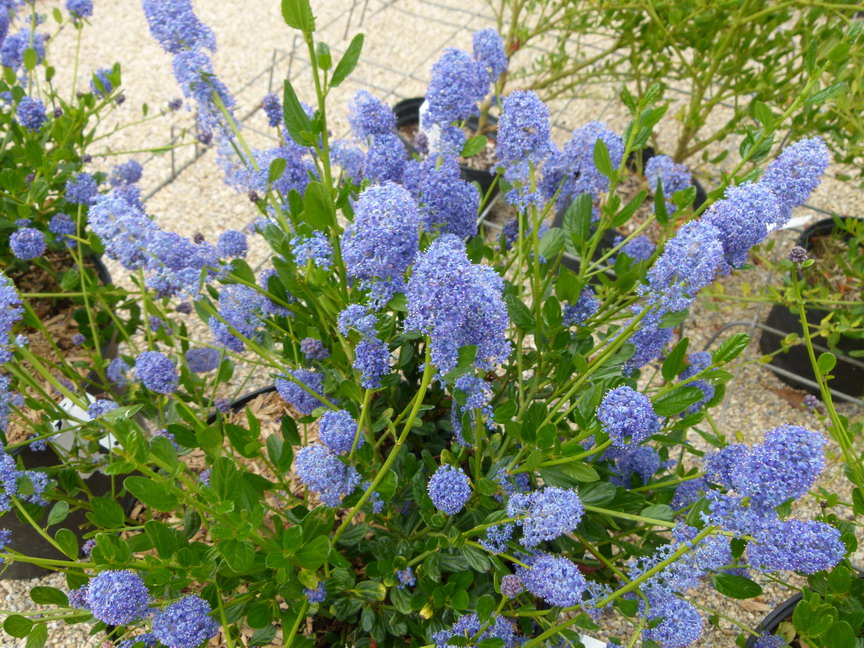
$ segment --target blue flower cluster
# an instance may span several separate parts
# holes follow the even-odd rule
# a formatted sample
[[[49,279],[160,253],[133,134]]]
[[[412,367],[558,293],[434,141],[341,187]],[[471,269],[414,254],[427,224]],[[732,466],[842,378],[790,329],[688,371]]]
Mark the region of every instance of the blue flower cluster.
[[[576,565],[565,557],[539,552],[533,556],[527,557],[523,561],[528,567],[517,566],[516,573],[527,591],[553,606],[570,607],[580,603],[587,586],[586,580]]]
[[[507,507],[508,516],[519,519],[517,523],[522,526],[523,536],[521,542],[525,547],[533,548],[544,541],[549,541],[572,532],[578,525],[584,513],[584,508],[576,490],[553,487],[547,487],[527,494],[515,493],[511,495]]]
[[[300,350],[304,355],[307,362],[323,361],[330,357],[330,353],[321,341],[311,337],[307,337],[302,340],[300,344]]]
[[[229,229],[222,232],[218,238],[216,248],[219,255],[224,258],[245,258],[248,250],[248,244],[246,235],[238,230]]]
[[[655,246],[647,236],[641,235],[635,237],[631,240],[622,246],[620,252],[630,257],[633,261],[638,262],[645,261],[651,258],[655,250]],[[617,246],[623,242],[623,237],[620,236],[615,238],[614,245]]]
[[[383,306],[395,293],[403,289],[405,273],[417,254],[419,242],[420,216],[416,203],[405,188],[392,182],[381,185],[368,187],[356,201],[354,221],[345,229],[341,239],[342,256],[349,277],[360,280],[371,291],[370,302],[373,306]]]
[[[571,139],[566,143],[562,151],[554,151],[543,167],[543,176],[538,186],[544,198],[549,201],[558,194],[558,204],[563,206],[582,193],[588,193],[596,200],[601,193],[609,190],[609,179],[598,171],[594,163],[594,149],[598,138],[606,144],[613,167],[618,167],[623,159],[624,145],[621,136],[608,129],[602,122],[591,122],[572,132]]]
[[[14,459],[6,453],[5,448],[0,448],[0,488],[0,512],[5,513],[11,510],[13,497],[38,505],[48,505],[43,495],[50,484],[48,477],[45,473],[29,470],[19,471]],[[19,487],[22,479],[29,483],[29,488],[24,490],[30,493],[26,495]]]
[[[429,481],[427,489],[430,498],[437,509],[450,515],[455,515],[463,509],[471,496],[471,488],[468,477],[461,469],[448,464],[439,467],[432,476]]]
[[[216,369],[219,365],[221,357],[220,351],[214,348],[206,347],[204,348],[197,348],[189,349],[185,354],[186,363],[192,373],[205,373]]]
[[[47,248],[47,243],[44,234],[38,229],[31,227],[23,227],[12,234],[9,239],[9,246],[14,256],[21,260],[31,260],[42,256],[45,252]]]
[[[109,180],[111,186],[131,185],[140,181],[143,174],[143,169],[142,165],[132,158],[126,162],[115,166],[112,170]]]
[[[242,338],[253,340],[257,338],[259,328],[263,321],[263,313],[269,300],[254,288],[238,284],[231,284],[223,288],[218,300],[219,317],[211,316],[208,323],[218,344],[232,351],[239,353],[244,350],[244,342]]]
[[[87,608],[95,618],[110,625],[120,626],[130,624],[148,615],[151,598],[147,588],[140,576],[129,570],[107,570],[99,573],[88,583],[84,601]]]
[[[76,18],[87,18],[93,16],[93,0],[66,0],[66,9]]]
[[[457,366],[459,349],[473,344],[477,349],[474,366],[483,371],[491,370],[509,356],[510,344],[506,337],[509,320],[502,297],[503,280],[491,267],[472,264],[467,257],[464,243],[455,235],[445,234],[438,237],[420,257],[414,267],[406,292],[409,312],[403,324],[406,331],[418,331],[429,336],[432,362],[442,376]]]
[[[295,260],[299,266],[304,266],[308,263],[313,263],[324,270],[328,270],[332,267],[334,253],[333,248],[325,233],[318,231],[314,231],[311,236],[298,236],[292,240],[292,249]]]
[[[472,50],[474,59],[484,67],[488,73],[490,81],[494,83],[508,69],[508,60],[503,41],[499,33],[493,27],[474,32],[472,39]]]
[[[356,449],[361,449],[365,442],[363,435],[358,433],[358,426],[349,412],[345,410],[329,410],[321,416],[319,423],[319,437],[322,443],[334,453],[343,454],[350,452],[356,441]]]
[[[524,641],[521,637],[517,636],[512,623],[497,615],[487,623],[481,623],[476,613],[471,613],[460,618],[448,629],[437,632],[432,637],[437,648],[448,648],[455,645],[448,642],[455,637],[461,639],[459,646],[480,646],[484,641],[498,639],[503,641],[503,648],[517,648]],[[474,639],[476,636],[476,642],[465,643],[465,639]]]
[[[352,493],[360,482],[360,476],[355,467],[347,465],[333,452],[323,445],[316,443],[304,447],[298,452],[295,458],[295,468],[297,475],[303,484],[320,496],[323,503],[332,507],[338,507],[344,498]]]
[[[597,417],[614,445],[623,448],[641,444],[661,429],[661,422],[654,410],[650,397],[627,386],[622,386],[607,392],[597,410]]]
[[[422,161],[410,161],[405,170],[404,186],[412,193],[419,207],[422,224],[425,231],[432,232],[451,233],[463,239],[471,238],[477,231],[477,216],[480,205],[481,196],[476,186],[461,179],[459,165],[455,158],[442,155],[429,157]]]
[[[569,327],[578,326],[583,324],[598,311],[600,307],[600,303],[593,290],[589,285],[583,288],[578,299],[575,304],[566,304],[563,310],[563,322],[564,326]]]
[[[780,202],[780,210],[774,225],[779,227],[785,224],[791,216],[793,208],[804,205],[809,196],[819,185],[821,177],[827,169],[830,159],[827,147],[820,137],[813,137],[795,143],[784,149],[763,173],[760,183],[765,185],[774,192]]]
[[[19,103],[16,113],[19,123],[24,127],[34,131],[40,131],[47,118],[44,105],[41,99],[28,96],[24,96]]]
[[[209,604],[197,595],[188,595],[168,606],[154,615],[152,623],[152,633],[162,644],[171,648],[195,648],[218,634],[220,626],[211,615],[212,611]]]
[[[551,140],[549,112],[548,108],[533,91],[514,91],[504,100],[501,117],[498,126],[498,136],[496,153],[504,171],[504,179],[515,187],[505,195],[505,199],[512,204],[522,208],[530,202],[541,203],[543,196],[531,189],[531,170],[537,167],[551,153],[556,152]]]
[[[322,374],[306,369],[297,369],[286,372],[295,379],[293,380],[283,377],[276,378],[275,385],[278,393],[285,401],[291,405],[302,415],[309,415],[317,408],[324,404],[313,393],[323,397],[324,378]],[[303,388],[301,384],[307,388]]]
[[[394,134],[396,130],[396,119],[392,109],[365,90],[359,90],[354,97],[349,106],[349,122],[354,136],[363,140],[368,140],[377,136],[390,135]]]
[[[138,355],[135,362],[135,370],[138,377],[147,389],[162,394],[169,394],[175,392],[178,386],[178,375],[171,359],[161,352],[151,351],[145,351]]]

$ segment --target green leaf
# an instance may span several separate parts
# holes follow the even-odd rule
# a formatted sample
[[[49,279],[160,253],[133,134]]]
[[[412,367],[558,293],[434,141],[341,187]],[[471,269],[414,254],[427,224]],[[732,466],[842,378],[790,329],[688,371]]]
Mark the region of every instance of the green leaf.
[[[164,559],[168,559],[176,553],[178,546],[177,538],[172,530],[162,522],[151,520],[145,524],[145,533],[151,541],[160,558]]]
[[[74,533],[70,529],[64,528],[60,528],[55,535],[55,540],[65,555],[73,560],[78,560],[79,548],[78,541]]]
[[[608,178],[612,178],[615,173],[615,169],[613,168],[608,149],[605,143],[602,139],[598,138],[595,143],[594,147],[593,156],[595,166],[600,173]]]
[[[828,351],[820,354],[817,360],[817,366],[820,374],[824,376],[830,373],[836,365],[837,361],[836,356]]]
[[[490,594],[483,594],[477,602],[475,610],[481,622],[484,623],[490,618],[496,607],[496,602],[494,597]]]
[[[682,338],[667,356],[663,363],[661,371],[663,377],[666,381],[670,381],[684,370],[685,366],[684,359],[686,355],[689,343],[689,338]]]
[[[675,511],[669,506],[665,504],[655,504],[645,508],[641,511],[640,515],[648,518],[672,522],[675,516]]]
[[[758,121],[767,129],[771,129],[774,124],[775,117],[772,111],[764,102],[756,100],[753,105],[753,114],[757,121]]]
[[[616,228],[626,223],[643,203],[648,194],[648,190],[642,190],[621,209],[612,220],[611,227]]]
[[[23,54],[23,61],[25,68],[28,72],[33,70],[38,63],[38,54],[34,48],[27,48]]]
[[[842,620],[832,625],[825,635],[825,645],[835,648],[856,648],[856,636],[848,622]]]
[[[517,297],[513,295],[506,295],[504,299],[507,306],[508,315],[513,323],[518,327],[526,332],[530,332],[534,330],[535,323],[533,315],[526,305]]]
[[[837,97],[846,92],[847,88],[847,82],[838,82],[812,95],[805,100],[805,104],[816,104],[824,102]]]
[[[383,601],[386,597],[386,588],[382,583],[374,581],[363,581],[358,584],[354,590],[358,598],[368,601]]]
[[[469,139],[465,144],[460,154],[462,157],[467,158],[477,154],[484,150],[487,146],[488,140],[485,135],[476,135]]]
[[[356,66],[360,56],[364,42],[364,34],[357,34],[354,37],[334,70],[333,74],[330,81],[330,87],[337,87],[352,73]]]
[[[68,599],[66,594],[58,588],[43,586],[35,586],[30,591],[30,596],[34,603],[42,605],[47,605],[68,606]]]
[[[33,627],[29,635],[25,644],[25,648],[42,648],[45,644],[47,640],[48,634],[47,624],[43,622],[39,622]]]
[[[651,188],[654,190],[654,210],[657,221],[662,225],[666,225],[668,222],[668,212],[666,204],[666,199],[662,184],[662,179],[658,177],[656,186]]]
[[[763,591],[761,586],[757,583],[745,577],[731,574],[718,574],[713,577],[713,583],[716,590],[720,593],[735,599],[746,599],[753,598],[760,595]]]
[[[283,100],[283,117],[286,128],[293,139],[298,143],[304,146],[312,146],[315,142],[315,138],[311,135],[312,127],[312,122],[304,110],[290,82],[286,79],[284,83]]]
[[[539,242],[539,250],[540,256],[549,262],[556,258],[559,253],[564,249],[564,233],[560,228],[554,227],[550,227]]]
[[[318,536],[300,550],[295,553],[294,558],[299,566],[309,569],[317,569],[323,565],[330,551],[330,543],[328,538],[323,536]]]
[[[28,619],[20,615],[13,614],[6,618],[3,624],[4,630],[10,635],[17,638],[23,638],[28,636],[34,624]]]
[[[135,497],[145,505],[160,511],[171,511],[175,509],[178,503],[176,496],[170,492],[165,484],[140,476],[132,476],[126,478],[124,482],[125,488]]]
[[[303,198],[304,208],[304,221],[315,229],[326,230],[336,223],[336,218],[335,207],[331,196],[328,190],[319,182],[313,181],[308,184]]]
[[[288,26],[306,33],[310,33],[316,30],[315,20],[311,7],[310,0],[282,0],[281,8],[284,21]]]
[[[48,527],[61,522],[65,519],[69,511],[69,506],[67,502],[63,501],[58,501],[52,508],[48,516],[47,523]]]
[[[705,396],[701,389],[687,385],[682,387],[677,388],[653,402],[655,413],[659,416],[671,416],[679,414],[690,406],[700,401]]]
[[[268,174],[268,183],[272,183],[281,178],[284,173],[287,166],[287,161],[283,158],[277,157],[270,163]]]
[[[254,561],[256,553],[256,548],[250,543],[234,539],[230,539],[217,542],[216,547],[233,571],[241,572],[244,571],[250,567]]]
[[[563,217],[563,228],[577,248],[581,247],[588,238],[590,233],[590,227],[593,214],[593,203],[590,194],[583,193],[570,203]]]
[[[91,498],[91,504],[93,508],[93,512],[87,516],[89,520],[101,529],[117,529],[123,525],[125,517],[123,508],[115,501],[111,497],[106,497]]]
[[[711,354],[716,364],[720,365],[730,361],[742,353],[750,341],[750,336],[745,333],[738,333],[722,343],[720,347],[716,351]]]

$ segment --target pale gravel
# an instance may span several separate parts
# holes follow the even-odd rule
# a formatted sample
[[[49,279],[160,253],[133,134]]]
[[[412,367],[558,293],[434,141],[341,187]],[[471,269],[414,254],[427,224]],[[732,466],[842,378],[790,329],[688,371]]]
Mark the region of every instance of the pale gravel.
[[[359,23],[363,0],[353,13],[347,40],[344,35],[352,3],[348,0],[313,1],[321,36],[336,53],[341,53],[356,30],[367,34],[363,58],[352,79],[333,94],[330,129],[337,137],[347,134],[344,103],[361,86],[388,102],[423,93],[432,62],[446,45],[469,49],[472,30],[494,25],[483,0],[369,0],[362,27]],[[85,29],[80,66],[86,84],[89,72],[118,60],[122,63],[127,102],[107,122],[108,127],[133,120],[144,102],[157,111],[180,93],[170,72],[170,58],[151,40],[138,2],[131,0],[97,3],[92,28]],[[281,21],[276,0],[257,2],[198,0],[195,4],[201,18],[215,30],[220,48],[214,58],[216,72],[234,90],[265,69],[273,57],[285,56],[275,68],[273,90],[288,73],[302,99],[311,100],[308,68],[303,62],[305,50],[289,56],[296,39]],[[159,223],[186,235],[199,231],[213,241],[224,228],[242,228],[256,216],[246,198],[225,186],[213,152],[209,151],[147,203]],[[728,439],[757,443],[765,430],[783,423],[796,423],[825,432],[818,418],[782,398],[790,390],[771,373],[758,365],[757,335],[741,359],[752,362],[737,372],[717,427]],[[590,86],[576,98],[551,101],[555,141],[563,144],[572,129],[599,118],[620,132],[630,119],[612,87]],[[126,157],[117,153],[169,143],[169,127],[189,128],[192,116],[184,110],[108,136],[96,150],[111,156],[97,159],[96,168],[106,168]],[[694,308],[686,329],[693,350],[701,349],[709,337],[726,322],[753,319],[753,305],[701,300]],[[707,586],[693,599],[752,626],[789,593],[768,585],[763,595],[751,601],[739,602],[713,595]],[[828,177],[810,199],[812,206],[858,216],[864,203],[859,188]],[[54,574],[30,581],[0,581],[1,607],[7,610],[36,610],[26,593],[35,584],[63,587],[62,575]],[[86,625],[65,626],[52,621],[48,647],[99,646]],[[170,156],[135,155],[146,164],[142,189],[147,193],[171,175]],[[236,95],[241,117],[254,110],[269,89],[267,73]],[[768,279],[763,266],[724,278],[719,282],[728,294],[740,291],[745,282],[755,287]],[[719,629],[709,628],[696,646],[704,648],[735,645],[731,624],[721,620]],[[848,493],[836,447],[829,445],[830,465],[819,483]],[[673,103],[658,128],[660,148],[671,148],[680,100],[671,95]],[[246,123],[253,145],[266,146],[266,121],[259,111]],[[266,262],[267,250],[260,240],[251,239],[250,265]],[[61,81],[71,76],[72,56],[51,59]],[[267,384],[272,377],[252,371],[247,383],[233,385],[239,390]],[[711,146],[712,156],[729,147],[731,154],[723,166],[729,169],[738,145],[733,137],[724,144]],[[53,47],[66,54],[74,48],[74,35],[62,32]],[[604,621],[600,637],[623,631],[621,620],[614,617]],[[818,503],[812,497],[802,502],[796,512],[805,516],[818,512]],[[208,341],[206,326],[193,326],[193,337]],[[0,633],[0,648],[24,645]],[[843,405],[843,413],[853,418],[862,416],[859,408]],[[190,158],[191,146],[177,151],[178,164]],[[518,63],[526,62],[537,51],[529,49],[519,53]],[[713,182],[702,169],[695,169],[709,190]],[[711,125],[723,123],[721,112],[710,118]],[[49,8],[63,3],[52,0],[39,5]],[[833,164],[829,177],[845,171]],[[783,233],[783,242],[790,245],[790,234]],[[864,564],[860,551],[855,559]]]

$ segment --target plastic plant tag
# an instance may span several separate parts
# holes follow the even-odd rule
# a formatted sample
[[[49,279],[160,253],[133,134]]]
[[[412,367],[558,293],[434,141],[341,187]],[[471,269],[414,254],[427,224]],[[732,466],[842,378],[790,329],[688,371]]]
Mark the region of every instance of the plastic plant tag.
[[[91,418],[85,410],[80,407],[67,397],[58,403],[58,406],[70,416],[67,418],[56,420],[51,424],[59,434],[51,438],[51,442],[62,448],[67,452],[70,452],[75,440],[75,432],[67,429],[69,423],[79,420],[89,421]],[[117,445],[117,441],[110,433],[98,441],[99,445],[110,453]],[[96,398],[89,394],[86,394],[89,403],[95,402]]]
[[[606,644],[605,643],[586,635],[580,635],[581,641],[585,648],[605,648]]]

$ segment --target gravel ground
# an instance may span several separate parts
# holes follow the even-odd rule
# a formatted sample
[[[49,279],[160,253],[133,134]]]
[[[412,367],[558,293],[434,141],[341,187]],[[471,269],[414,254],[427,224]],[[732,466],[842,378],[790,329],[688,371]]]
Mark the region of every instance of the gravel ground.
[[[191,113],[181,110],[111,133],[115,125],[140,119],[140,107],[146,103],[152,114],[162,112],[168,101],[180,94],[170,71],[170,58],[150,38],[139,2],[132,0],[97,3],[93,26],[83,31],[78,87],[98,68],[121,61],[127,102],[103,124],[106,137],[97,144],[96,168],[107,168],[137,150],[178,143],[175,155],[133,154],[146,167],[142,187],[149,210],[159,222],[187,236],[199,231],[212,240],[225,228],[241,229],[256,215],[245,197],[225,186],[212,149],[194,160],[190,135],[182,133],[192,125]],[[389,102],[423,93],[431,64],[445,46],[469,48],[472,31],[494,25],[483,0],[367,0],[314,0],[320,37],[339,55],[355,32],[364,31],[367,36],[361,62],[351,80],[332,94],[331,131],[339,137],[347,133],[346,102],[360,87]],[[288,75],[302,99],[311,100],[308,66],[292,32],[283,25],[276,0],[257,2],[196,0],[198,14],[217,34],[219,49],[214,58],[215,71],[236,95],[239,115],[246,116],[245,131],[252,145],[266,145],[266,119],[257,109],[264,94],[277,88]],[[790,389],[758,363],[757,332],[729,389],[726,403],[717,416],[718,430],[728,438],[756,444],[766,429],[785,423],[796,423],[824,432],[821,420],[798,405],[803,394]],[[629,119],[624,107],[614,99],[615,88],[594,85],[575,99],[551,101],[555,138],[562,144],[573,128],[598,118],[620,131]],[[747,303],[702,299],[685,327],[693,350],[701,349],[726,322],[757,320],[766,313]],[[714,596],[708,587],[693,596],[696,602],[752,626],[789,593],[768,583],[762,596],[742,603]],[[858,188],[830,178],[814,193],[811,205],[849,215],[860,214],[864,198]],[[64,587],[62,577],[56,574],[31,581],[0,581],[4,610],[34,610],[27,593],[34,584]],[[52,621],[48,647],[99,646],[101,642],[88,636],[88,626],[62,626]],[[61,84],[71,78],[72,56],[59,56],[74,51],[75,34],[64,31],[51,42],[54,54],[48,53]],[[718,283],[727,294],[740,294],[745,282],[755,287],[773,279],[762,265],[724,278]],[[734,646],[733,624],[720,619],[718,628],[708,627],[697,647]],[[830,465],[819,484],[847,493],[836,446],[829,445]],[[658,127],[660,148],[669,148],[674,137],[678,104],[673,104]],[[258,240],[248,255],[251,266],[266,265],[267,250]],[[626,633],[619,619],[605,621],[602,636]],[[819,512],[818,500],[811,498],[801,502],[799,513],[805,517]],[[253,376],[243,389],[259,387],[271,381],[268,376]],[[791,245],[791,233],[774,234],[780,247]],[[862,416],[860,408],[843,405],[843,412],[852,418]],[[24,645],[2,634],[0,648]],[[205,327],[195,326],[191,335],[209,340]],[[710,173],[697,169],[707,189],[713,185]],[[62,4],[59,0],[40,2],[43,12]],[[518,62],[529,61],[537,50],[522,50]],[[190,164],[168,184],[162,186],[184,162]],[[734,160],[737,141],[726,141]],[[711,116],[711,123],[723,123],[723,114]],[[829,177],[844,170],[832,167]],[[720,145],[711,148],[714,155],[723,149]]]

